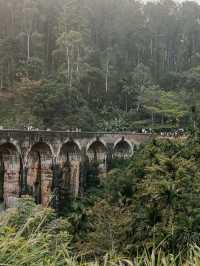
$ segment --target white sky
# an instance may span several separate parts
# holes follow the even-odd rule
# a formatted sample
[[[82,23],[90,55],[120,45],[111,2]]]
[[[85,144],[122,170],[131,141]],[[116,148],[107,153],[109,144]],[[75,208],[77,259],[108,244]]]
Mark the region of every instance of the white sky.
[[[174,1],[179,3],[188,1],[192,1],[196,2],[200,4],[200,0],[174,0]],[[139,0],[146,3],[147,2],[156,2],[160,0]]]

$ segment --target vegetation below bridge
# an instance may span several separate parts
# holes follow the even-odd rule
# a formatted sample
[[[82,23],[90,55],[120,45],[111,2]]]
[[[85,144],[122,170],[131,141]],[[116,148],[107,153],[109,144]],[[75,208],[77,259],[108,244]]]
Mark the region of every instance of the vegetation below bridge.
[[[200,172],[199,165],[200,137],[199,133],[195,133],[188,141],[174,140],[155,140],[140,148],[130,161],[115,161],[117,167],[109,173],[107,177],[102,180],[101,184],[92,180],[92,184],[88,183],[87,192],[83,199],[70,202],[64,211],[59,216],[52,210],[37,206],[29,199],[22,200],[17,209],[7,211],[0,218],[1,229],[0,240],[0,263],[9,265],[30,265],[121,265],[148,265],[199,265],[200,251],[200,239],[199,235],[200,225]]]

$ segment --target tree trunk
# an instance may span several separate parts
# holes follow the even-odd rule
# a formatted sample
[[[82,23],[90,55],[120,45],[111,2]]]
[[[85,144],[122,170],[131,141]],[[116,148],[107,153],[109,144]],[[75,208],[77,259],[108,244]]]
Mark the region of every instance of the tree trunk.
[[[125,111],[128,112],[128,95],[126,93],[125,98]]]
[[[161,117],[161,124],[164,125],[164,114],[162,114]]]
[[[136,109],[138,113],[140,108],[140,103],[137,104],[137,109]]]
[[[67,46],[67,78],[69,82],[70,76],[70,58],[69,53],[69,49]]]
[[[152,58],[153,52],[153,40],[151,38],[150,44],[151,56]]]
[[[30,33],[27,33],[27,62],[29,62],[30,58],[30,40],[31,36]]]
[[[151,118],[152,122],[152,126],[153,128],[154,120],[154,113],[152,111],[152,117]]]
[[[108,91],[108,83],[109,69],[109,60],[107,60],[106,67],[106,85],[105,83],[106,89],[106,94]]]
[[[73,67],[70,72],[69,81],[69,88],[71,89],[72,88],[72,84],[73,72]]]
[[[1,78],[1,86],[0,84],[2,90],[3,86],[3,75]]]
[[[78,46],[77,51],[77,69],[76,70],[78,74],[79,72],[79,68],[80,54],[80,50]]]

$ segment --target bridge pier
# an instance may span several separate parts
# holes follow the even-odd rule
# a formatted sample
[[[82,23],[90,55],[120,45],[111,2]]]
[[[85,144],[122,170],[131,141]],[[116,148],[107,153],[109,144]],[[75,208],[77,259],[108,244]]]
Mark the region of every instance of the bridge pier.
[[[31,148],[28,155],[27,166],[28,169],[27,174],[27,180],[28,194],[32,196],[35,200],[35,202],[39,204],[43,204],[44,206],[48,206],[51,199],[50,200],[51,194],[51,190],[53,175],[52,168],[53,156],[50,148],[47,144],[42,142],[37,142],[39,143],[34,144]]]
[[[52,200],[51,205],[56,211],[60,211],[62,206],[62,199],[61,195],[62,191],[62,171],[60,165],[55,162],[54,163],[52,167],[53,174],[52,191],[53,196]]]
[[[27,179],[28,169],[25,165],[24,167],[24,163],[22,163],[21,179],[21,195],[27,195],[28,193],[28,188]]]
[[[15,206],[16,202],[16,201],[20,194],[20,174],[21,168],[20,155],[19,155],[15,146],[9,143],[5,143],[5,144],[0,145],[0,194],[1,202],[4,202],[5,207]]]

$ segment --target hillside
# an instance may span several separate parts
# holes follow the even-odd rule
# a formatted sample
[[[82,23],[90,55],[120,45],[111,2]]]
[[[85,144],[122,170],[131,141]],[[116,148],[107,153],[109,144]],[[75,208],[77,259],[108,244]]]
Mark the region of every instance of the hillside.
[[[121,0],[60,0],[56,1],[48,0],[0,0],[0,124],[5,127],[22,127],[26,124],[41,128],[63,129],[72,128],[81,128],[85,130],[132,130],[143,127],[160,128],[182,127],[186,128],[195,127],[199,122],[200,54],[200,5],[195,2],[176,3],[171,0],[144,3],[135,1]],[[6,99],[2,96],[3,91],[8,91],[14,96]]]

